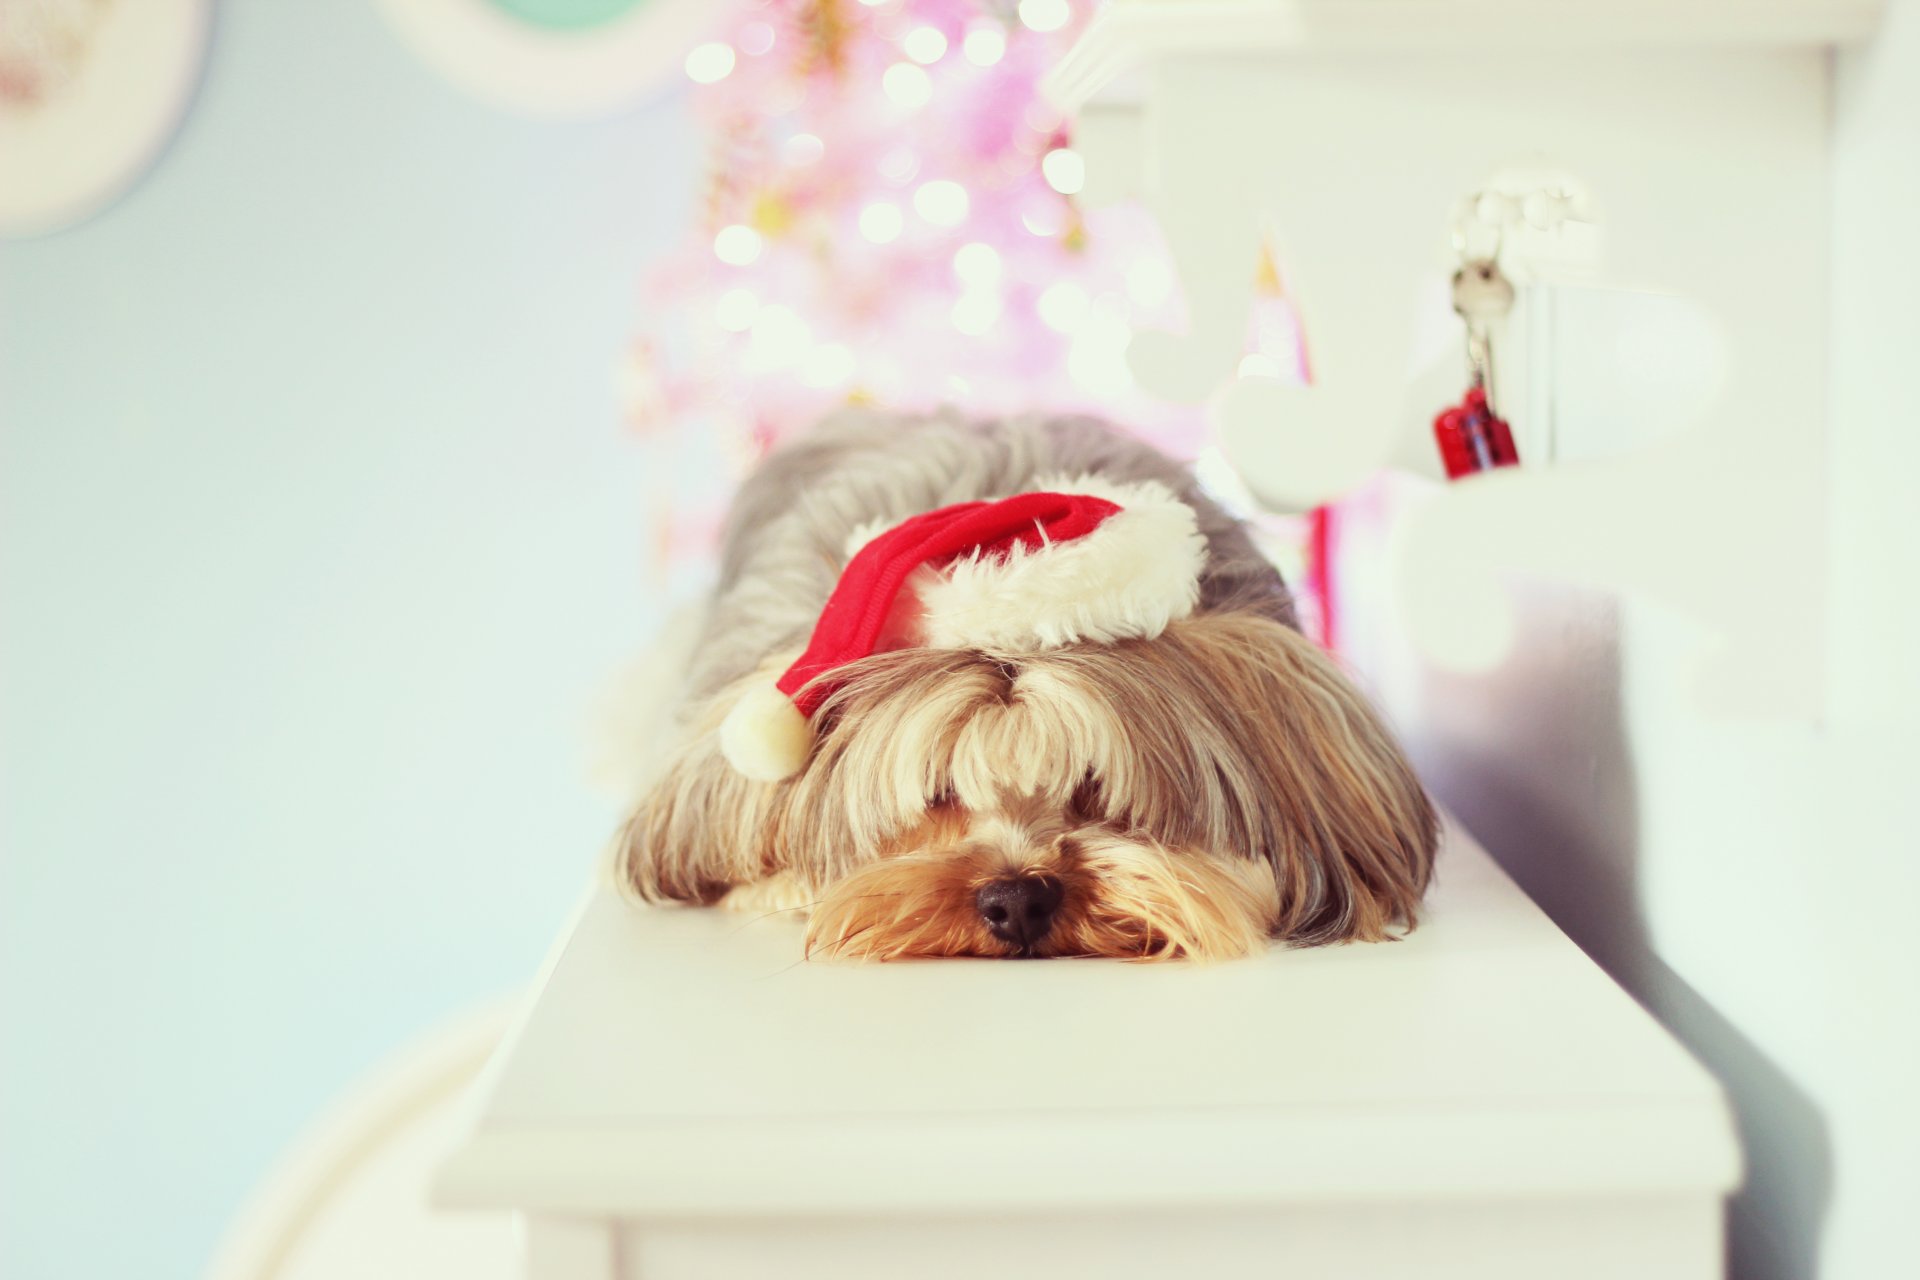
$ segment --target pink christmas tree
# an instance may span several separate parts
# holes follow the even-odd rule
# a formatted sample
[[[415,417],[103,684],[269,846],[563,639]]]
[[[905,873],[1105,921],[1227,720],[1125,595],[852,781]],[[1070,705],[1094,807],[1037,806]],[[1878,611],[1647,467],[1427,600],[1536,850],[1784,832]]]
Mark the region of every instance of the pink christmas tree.
[[[1095,411],[1171,450],[1191,457],[1203,442],[1199,409],[1155,400],[1136,389],[1124,355],[1135,330],[1185,324],[1175,277],[1151,219],[1137,208],[1081,208],[1082,163],[1066,122],[1043,101],[1038,84],[1097,6],[1086,0],[760,0],[735,6],[685,63],[713,157],[700,224],[690,242],[649,282],[646,302],[655,327],[636,344],[628,381],[629,418],[661,443],[657,503],[672,513],[662,533],[663,558],[709,541],[714,503],[687,499],[686,475],[734,468],[831,409],[851,403],[971,412]],[[1249,373],[1298,374],[1298,345],[1270,263],[1248,265],[1273,284],[1249,334]]]

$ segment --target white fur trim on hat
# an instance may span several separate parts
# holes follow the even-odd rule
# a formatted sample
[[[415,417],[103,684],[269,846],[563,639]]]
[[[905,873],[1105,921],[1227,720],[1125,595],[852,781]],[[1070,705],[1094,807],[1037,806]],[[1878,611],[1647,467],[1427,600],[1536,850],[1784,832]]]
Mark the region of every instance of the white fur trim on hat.
[[[940,568],[922,568],[909,581],[917,639],[930,647],[1013,651],[1050,649],[1081,642],[1107,643],[1128,638],[1153,638],[1195,608],[1208,548],[1194,511],[1158,482],[1118,483],[1094,476],[1044,478],[1033,486],[1036,490],[1089,495],[1109,500],[1123,508],[1084,537],[996,557],[966,556]]]
[[[723,756],[741,774],[760,781],[777,782],[799,771],[806,761],[811,748],[812,736],[810,724],[791,699],[771,681],[750,686],[727,714],[720,727],[719,742]]]

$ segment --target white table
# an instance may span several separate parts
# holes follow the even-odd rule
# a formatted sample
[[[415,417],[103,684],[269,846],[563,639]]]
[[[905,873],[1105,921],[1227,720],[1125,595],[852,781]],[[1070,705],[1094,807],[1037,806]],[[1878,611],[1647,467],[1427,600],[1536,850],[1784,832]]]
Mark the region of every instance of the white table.
[[[799,925],[703,910],[633,909],[607,895],[590,898],[570,928],[524,1018],[483,1079],[472,1130],[441,1167],[435,1197],[445,1207],[508,1208],[525,1216],[526,1272],[534,1280],[864,1277],[1227,1275],[1695,1280],[1720,1274],[1722,1197],[1738,1183],[1740,1160],[1727,1106],[1713,1079],[1543,916],[1469,838],[1450,831],[1427,921],[1404,943],[1273,953],[1211,968],[1093,961],[945,961],[868,966],[800,961]]]

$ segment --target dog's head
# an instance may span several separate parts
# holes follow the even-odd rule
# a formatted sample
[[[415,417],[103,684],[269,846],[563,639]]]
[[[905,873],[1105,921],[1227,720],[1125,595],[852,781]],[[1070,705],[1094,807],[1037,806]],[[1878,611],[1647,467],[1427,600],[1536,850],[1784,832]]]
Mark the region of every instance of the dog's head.
[[[740,689],[726,691],[706,709],[689,746],[635,812],[616,851],[620,883],[647,900],[716,901],[733,888],[783,875],[799,886],[808,909],[809,951],[875,958],[963,955],[1223,958],[1251,953],[1275,936],[1300,943],[1382,939],[1395,923],[1411,923],[1430,873],[1437,823],[1428,799],[1376,714],[1327,656],[1292,629],[1253,614],[1210,613],[1173,621],[1156,638],[1071,646],[1028,655],[916,647],[877,654],[840,669],[814,716],[813,754],[799,774],[771,784],[743,777],[721,756],[716,730]]]

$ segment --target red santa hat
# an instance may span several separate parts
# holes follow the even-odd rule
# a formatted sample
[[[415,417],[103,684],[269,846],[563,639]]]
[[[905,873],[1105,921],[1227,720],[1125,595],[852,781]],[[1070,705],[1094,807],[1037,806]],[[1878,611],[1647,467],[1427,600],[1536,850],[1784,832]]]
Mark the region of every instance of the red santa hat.
[[[811,715],[834,689],[834,670],[886,649],[920,646],[1013,653],[1041,651],[1077,643],[1153,637],[1195,607],[1207,548],[1193,511],[1157,482],[1121,484],[1085,477],[993,502],[966,502],[913,516],[887,529],[856,532],[848,560],[802,655],[777,680],[747,689],[719,730],[722,753],[742,774],[769,782],[789,777],[804,765],[811,748]]]

